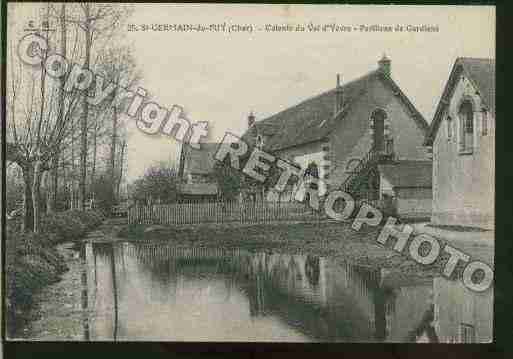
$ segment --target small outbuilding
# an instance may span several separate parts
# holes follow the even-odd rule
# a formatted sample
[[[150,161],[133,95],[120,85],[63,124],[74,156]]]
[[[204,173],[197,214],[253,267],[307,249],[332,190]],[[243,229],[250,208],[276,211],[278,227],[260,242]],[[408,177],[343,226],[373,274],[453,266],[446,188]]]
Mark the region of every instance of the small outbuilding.
[[[180,155],[179,173],[180,183],[178,187],[179,195],[180,202],[209,202],[216,201],[218,197],[218,187],[214,177],[215,155],[218,145],[217,143],[202,143],[200,149],[195,149],[185,143],[182,147]]]
[[[432,161],[402,161],[394,164],[386,164],[378,166],[380,175],[380,199],[384,201],[385,208],[392,208],[393,214],[405,218],[429,219],[431,215],[432,203]]]

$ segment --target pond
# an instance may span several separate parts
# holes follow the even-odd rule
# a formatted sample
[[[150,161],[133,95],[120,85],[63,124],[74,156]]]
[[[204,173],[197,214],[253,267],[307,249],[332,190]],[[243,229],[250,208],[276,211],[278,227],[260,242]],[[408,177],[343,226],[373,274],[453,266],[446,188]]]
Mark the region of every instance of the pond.
[[[86,267],[82,280],[86,284],[81,303],[87,314],[84,320],[84,333],[86,340],[203,341],[314,342],[404,342],[423,336],[432,341],[436,336],[422,330],[428,316],[452,309],[438,306],[433,314],[433,299],[447,303],[443,293],[458,298],[451,283],[437,284],[436,280],[415,280],[406,277],[394,278],[382,270],[373,270],[326,258],[304,255],[209,248],[176,247],[168,243],[113,243],[87,243],[82,253]],[[448,313],[449,320],[436,321],[447,327],[444,336],[451,338],[459,328],[459,316]],[[486,327],[490,324],[489,333],[482,329],[467,333],[475,341],[491,335],[491,318],[483,315],[476,320]],[[486,305],[489,295],[476,305]],[[433,292],[434,288],[443,288],[440,292]]]

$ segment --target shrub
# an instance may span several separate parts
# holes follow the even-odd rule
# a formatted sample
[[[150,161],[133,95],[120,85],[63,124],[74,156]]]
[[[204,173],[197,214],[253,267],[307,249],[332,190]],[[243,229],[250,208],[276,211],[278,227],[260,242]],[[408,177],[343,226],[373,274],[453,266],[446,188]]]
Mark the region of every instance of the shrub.
[[[51,244],[47,235],[30,233],[8,232],[6,238],[6,293],[7,317],[9,321],[9,330],[16,324],[16,316],[31,305],[34,292],[44,286],[59,280],[59,276],[68,269],[62,257]]]
[[[86,227],[87,231],[93,229],[101,224],[105,218],[104,217],[99,211],[82,211],[74,210],[69,212],[68,212],[71,217],[79,219]]]
[[[104,216],[97,211],[83,211],[73,210],[71,211],[63,212],[51,214],[42,220],[42,232],[48,235],[52,243],[57,243],[65,241],[78,239],[85,235],[87,231],[95,228],[103,222]]]

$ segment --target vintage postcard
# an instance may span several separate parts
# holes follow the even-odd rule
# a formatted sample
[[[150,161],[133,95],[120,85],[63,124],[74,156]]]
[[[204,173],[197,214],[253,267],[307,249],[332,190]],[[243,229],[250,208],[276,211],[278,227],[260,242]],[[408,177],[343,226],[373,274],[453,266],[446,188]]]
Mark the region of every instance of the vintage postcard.
[[[7,4],[5,147],[6,216],[4,317],[6,341],[77,341],[467,343],[493,342],[495,147],[495,6],[408,6],[62,3],[12,3]]]

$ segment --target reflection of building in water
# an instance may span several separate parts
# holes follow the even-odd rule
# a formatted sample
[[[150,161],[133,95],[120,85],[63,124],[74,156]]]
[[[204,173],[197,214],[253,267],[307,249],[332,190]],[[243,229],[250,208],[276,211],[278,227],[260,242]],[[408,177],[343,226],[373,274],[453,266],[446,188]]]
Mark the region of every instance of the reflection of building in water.
[[[228,250],[216,248],[180,248],[167,244],[125,244],[97,245],[86,247],[88,294],[88,305],[94,312],[89,323],[92,340],[119,338],[126,339],[199,340],[198,324],[202,328],[203,338],[209,340],[209,335],[221,339],[230,338],[227,327],[244,328],[245,332],[236,331],[237,340],[252,339],[256,325],[273,322],[272,327],[278,326],[286,339],[303,337],[321,341],[381,341],[400,342],[415,340],[426,321],[426,315],[431,313],[433,285],[431,280],[419,282],[407,277],[395,277],[389,273],[372,270],[318,257],[275,253],[254,253],[244,250]],[[491,336],[491,320],[479,308],[492,308],[486,305],[486,298],[475,298],[468,302],[468,293],[457,293],[458,289],[449,283],[438,280],[435,286],[436,331],[442,341],[482,341]],[[264,331],[265,335],[274,338],[274,333]],[[427,316],[430,327],[433,318]]]
[[[493,287],[482,293],[474,292],[465,287],[461,281],[451,281],[441,277],[434,280],[434,310],[435,314],[434,325],[440,342],[457,343],[487,343],[492,341],[493,337]]]
[[[432,280],[415,278],[393,274],[386,274],[382,270],[381,286],[385,301],[386,333],[386,341],[391,342],[403,342],[412,340],[412,332],[421,324],[426,311],[430,309],[432,298]]]
[[[301,255],[273,254],[260,253],[251,258],[251,274],[256,287],[255,301],[250,301],[253,313],[263,315],[278,311],[287,322],[293,325],[294,321],[300,321],[306,330],[313,332],[320,338],[336,339],[341,337],[357,341],[383,340],[385,335],[384,297],[378,286],[379,273],[343,263],[337,263],[321,258]],[[350,323],[351,329],[345,328],[343,323]]]

